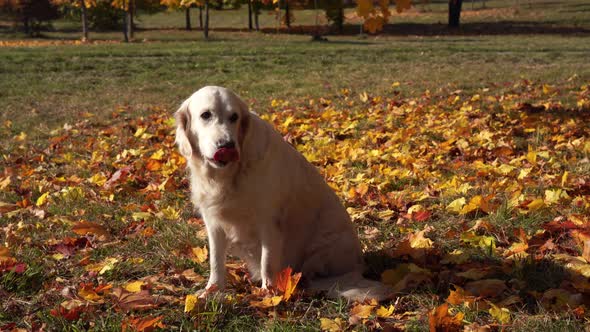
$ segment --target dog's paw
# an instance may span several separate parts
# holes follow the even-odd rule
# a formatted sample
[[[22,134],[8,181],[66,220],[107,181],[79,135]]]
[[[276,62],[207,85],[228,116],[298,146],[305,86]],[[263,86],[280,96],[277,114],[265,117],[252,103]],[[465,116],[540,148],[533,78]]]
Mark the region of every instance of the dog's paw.
[[[273,288],[273,284],[272,279],[268,278],[263,278],[262,280],[262,284],[261,288],[265,290],[269,290]]]

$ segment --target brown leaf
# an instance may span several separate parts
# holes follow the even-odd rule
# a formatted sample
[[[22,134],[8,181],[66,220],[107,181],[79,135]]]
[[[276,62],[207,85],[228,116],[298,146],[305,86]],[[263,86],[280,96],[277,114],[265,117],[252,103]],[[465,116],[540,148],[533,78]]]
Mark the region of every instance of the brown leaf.
[[[480,297],[493,297],[501,295],[504,291],[508,289],[505,283],[505,281],[497,279],[485,279],[483,280],[473,281],[466,284],[465,289],[470,293]]]
[[[73,226],[72,229],[73,232],[80,235],[84,235],[91,234],[99,236],[108,236],[109,234],[105,228],[101,225],[93,222],[84,221],[80,221]]]
[[[127,291],[122,288],[114,288],[111,294],[115,297],[116,305],[121,311],[140,310],[145,310],[155,308],[159,305],[156,300],[153,296],[151,296],[148,290],[143,290],[136,293],[132,293]]]

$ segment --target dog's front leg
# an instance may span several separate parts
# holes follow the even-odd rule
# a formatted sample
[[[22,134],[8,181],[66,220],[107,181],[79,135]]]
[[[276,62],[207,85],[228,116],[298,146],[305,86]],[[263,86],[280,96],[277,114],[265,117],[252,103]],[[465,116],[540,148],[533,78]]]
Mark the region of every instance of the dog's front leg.
[[[279,271],[282,260],[282,251],[283,241],[281,231],[273,224],[263,229],[262,228],[260,233],[261,237],[261,268],[262,288],[267,289],[271,286],[273,286],[274,277]]]
[[[225,263],[227,246],[228,241],[225,233],[222,228],[210,222],[207,226],[210,256],[210,274],[206,289],[208,290],[215,286],[220,290],[225,287],[226,277]]]

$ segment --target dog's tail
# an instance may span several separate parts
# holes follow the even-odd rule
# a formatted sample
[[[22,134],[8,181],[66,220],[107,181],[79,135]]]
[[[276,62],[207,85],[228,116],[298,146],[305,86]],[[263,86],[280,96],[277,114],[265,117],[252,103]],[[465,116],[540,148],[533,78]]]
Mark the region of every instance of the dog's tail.
[[[352,301],[364,301],[370,299],[375,299],[378,301],[382,301],[393,297],[393,292],[391,288],[380,282],[364,278],[360,272],[351,272],[346,274],[335,277],[316,279],[312,280],[309,286],[309,289],[317,291],[327,291],[327,296],[332,298],[343,297]]]

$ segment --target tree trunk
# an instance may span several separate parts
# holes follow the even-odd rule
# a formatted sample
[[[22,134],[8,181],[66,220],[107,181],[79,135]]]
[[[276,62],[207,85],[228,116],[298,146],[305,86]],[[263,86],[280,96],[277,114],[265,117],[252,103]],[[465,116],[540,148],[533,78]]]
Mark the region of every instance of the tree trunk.
[[[448,26],[451,28],[458,28],[460,24],[460,17],[462,4],[463,0],[449,0],[449,7]]]
[[[188,31],[192,30],[191,24],[190,13],[190,7],[186,7],[185,12],[185,17],[186,25],[185,29]]]
[[[337,26],[339,34],[341,34],[343,33],[344,15],[344,11],[343,4],[341,3],[339,3],[338,12],[338,17]]]
[[[253,28],[252,13],[252,0],[248,0],[248,28],[250,32]]]
[[[24,30],[25,34],[29,35],[33,35],[32,34],[30,26],[30,21],[28,16],[25,16],[23,19]]]
[[[253,4],[254,18],[255,30],[258,31],[260,30],[259,23],[259,18],[260,10],[258,0],[252,0],[255,1]]]
[[[285,0],[285,24],[288,30],[290,30],[291,26],[291,17],[290,12],[289,1],[287,0]]]
[[[205,39],[208,39],[209,31],[209,0],[205,0],[205,20],[204,27],[203,32],[204,30],[204,35]]]
[[[203,7],[201,6],[199,6],[199,25],[200,29],[203,29]]]
[[[129,0],[127,14],[127,32],[128,38],[129,40],[133,40],[134,36],[134,23],[133,19],[134,9],[134,0]]]
[[[123,12],[123,28],[124,40],[127,44],[129,42],[128,29],[127,31],[128,22],[127,24],[128,17],[127,12]]]
[[[88,27],[87,10],[86,5],[84,0],[79,0],[79,4],[81,8],[82,31],[83,34],[82,41],[85,42],[89,40],[88,33]]]

